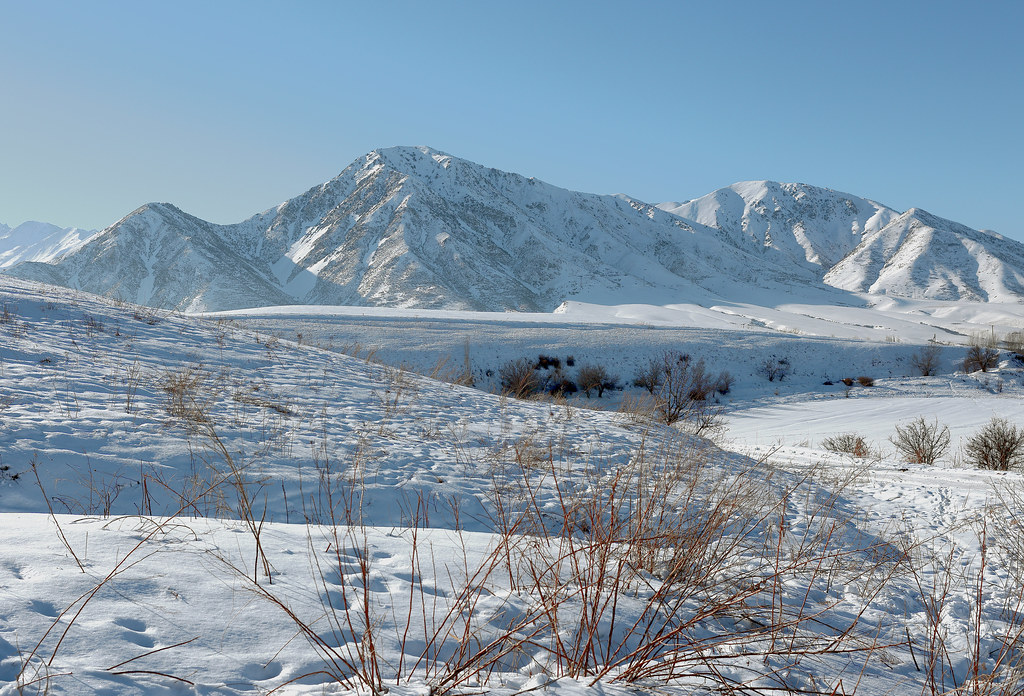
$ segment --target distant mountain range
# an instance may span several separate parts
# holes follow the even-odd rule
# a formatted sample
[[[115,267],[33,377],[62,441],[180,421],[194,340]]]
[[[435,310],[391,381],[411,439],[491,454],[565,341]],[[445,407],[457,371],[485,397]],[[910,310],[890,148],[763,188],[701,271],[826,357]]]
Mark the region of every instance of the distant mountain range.
[[[334,179],[238,224],[216,226],[166,203],[148,203],[97,234],[54,228],[47,243],[11,245],[19,229],[0,228],[0,267],[10,274],[155,306],[195,311],[289,304],[364,305],[504,311],[551,311],[567,299],[603,304],[665,304],[728,301],[756,302],[766,294],[834,304],[863,304],[863,293],[949,300],[1024,302],[1024,245],[913,209],[901,213],[876,202],[819,187],[763,181],[738,183],[689,202],[653,205],[624,196],[603,196],[570,191],[515,174],[494,170],[428,148],[397,147],[373,151],[355,161]]]
[[[29,221],[12,228],[0,222],[0,270],[26,261],[51,262],[66,253],[76,250],[99,233],[95,230],[84,230],[76,227],[62,228],[48,223]]]

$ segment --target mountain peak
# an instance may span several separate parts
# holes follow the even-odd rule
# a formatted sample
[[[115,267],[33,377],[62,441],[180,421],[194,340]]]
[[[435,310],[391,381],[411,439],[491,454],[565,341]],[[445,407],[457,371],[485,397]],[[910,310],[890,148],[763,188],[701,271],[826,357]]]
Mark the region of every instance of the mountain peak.
[[[431,169],[439,166],[446,169],[455,158],[448,154],[426,146],[396,146],[387,148],[376,149],[367,156],[367,160],[374,158],[387,164],[401,171],[413,170],[415,172],[425,169]]]

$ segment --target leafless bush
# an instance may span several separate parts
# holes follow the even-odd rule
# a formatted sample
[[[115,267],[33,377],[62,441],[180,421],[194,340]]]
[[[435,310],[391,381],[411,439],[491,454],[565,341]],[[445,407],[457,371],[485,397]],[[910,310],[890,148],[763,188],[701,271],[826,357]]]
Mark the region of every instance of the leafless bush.
[[[614,388],[619,377],[610,375],[606,368],[602,365],[592,364],[588,364],[580,367],[577,373],[577,382],[578,388],[584,392],[589,399],[592,391],[596,390],[598,398],[602,398],[605,390]]]
[[[533,362],[525,358],[508,361],[499,368],[499,378],[502,391],[507,394],[516,398],[528,398],[540,392],[544,382],[534,369]]]
[[[759,686],[775,683],[763,692],[788,691],[784,676],[776,683],[772,664],[815,655],[860,653],[866,663],[877,652],[879,643],[865,636],[881,626],[860,626],[860,616],[825,637],[812,629],[824,616],[787,588],[825,587],[843,577],[872,577],[880,588],[900,563],[884,545],[841,549],[828,495],[809,513],[817,531],[790,538],[781,517],[787,493],[767,493],[764,480],[752,472],[715,481],[712,458],[684,449],[664,456],[637,455],[638,466],[616,470],[584,486],[572,485],[552,461],[548,481],[515,489],[527,492],[522,512],[501,518],[538,541],[509,549],[515,557],[507,563],[515,583],[538,603],[536,625],[548,645],[551,675],[623,682],[664,682],[699,675],[728,693],[748,693],[719,671],[736,655],[750,650],[765,661],[757,676]],[[555,489],[559,494],[555,510],[536,501],[537,491]],[[763,524],[773,531],[762,535]],[[632,608],[625,610],[627,596]]]
[[[909,564],[925,614],[925,631],[908,641],[919,671],[923,672],[922,694],[977,696],[1020,696],[1024,689],[1024,578],[1012,572],[1007,579],[1003,560],[995,570],[990,558],[1003,556],[1018,561],[1021,548],[1020,492],[1012,491],[993,511],[992,518],[999,534],[990,535],[989,522],[983,518],[976,532],[980,550],[978,559],[968,558],[965,551],[952,544],[940,553],[930,544],[926,558]],[[968,596],[974,604],[964,621],[950,622],[951,607]]]
[[[715,385],[715,389],[719,394],[724,395],[728,394],[735,382],[735,378],[727,371],[722,371],[718,376]]]
[[[663,377],[663,365],[660,361],[651,360],[646,367],[639,370],[634,377],[632,386],[645,388],[652,396],[661,384]]]
[[[933,376],[938,372],[941,349],[937,344],[929,344],[924,346],[910,358],[912,364],[921,376]]]
[[[695,362],[687,355],[669,351],[663,355],[661,365],[662,382],[654,392],[657,409],[663,421],[670,425],[680,421],[693,421],[700,433],[714,428],[716,419],[720,420],[721,409],[707,398],[723,383],[722,375],[714,376],[708,373],[701,358]],[[726,381],[730,377],[726,374]]]
[[[103,323],[91,315],[85,315],[83,320],[85,324],[87,336],[91,337],[96,333],[101,333],[104,331],[104,327]]]
[[[771,356],[763,361],[761,368],[761,372],[770,382],[781,381],[790,373],[791,367],[789,360],[786,358],[778,358]]]
[[[545,381],[545,390],[551,395],[555,397],[563,397],[577,392],[578,388],[577,384],[566,376],[561,369],[556,369],[552,374],[548,375]]]
[[[858,376],[857,381],[861,386],[866,387],[870,387],[874,386],[875,382],[874,378],[867,376]]]
[[[627,393],[624,394],[619,406],[619,413],[625,417],[625,422],[637,425],[647,425],[656,420],[658,415],[658,411],[656,403],[654,399],[650,397],[637,397]]]
[[[1001,471],[1007,471],[1013,468],[1019,468],[1024,462],[1024,429],[1020,429],[1005,419],[995,417],[977,433],[967,440],[964,447],[966,458],[980,468]]]
[[[977,345],[972,345],[968,350],[962,364],[962,368],[965,373],[970,373],[978,371],[986,372],[997,367],[999,354],[997,350]]]
[[[923,417],[919,418],[904,426],[896,425],[896,433],[889,439],[906,461],[912,463],[932,465],[946,453],[950,443],[950,435],[948,426],[939,426],[937,420],[929,424]]]
[[[849,454],[859,458],[870,456],[870,448],[866,440],[861,436],[855,433],[844,433],[825,438],[822,442],[822,447],[830,452]]]
[[[544,354],[540,354],[534,366],[534,369],[545,369],[543,370],[552,369],[557,370],[561,368],[562,364],[561,360],[556,356],[549,356]]]

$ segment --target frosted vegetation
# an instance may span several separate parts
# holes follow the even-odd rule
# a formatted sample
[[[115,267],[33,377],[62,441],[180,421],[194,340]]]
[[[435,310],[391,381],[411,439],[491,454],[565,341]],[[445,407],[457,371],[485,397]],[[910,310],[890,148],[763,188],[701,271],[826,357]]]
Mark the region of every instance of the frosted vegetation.
[[[1024,384],[1015,316],[995,305],[906,304],[870,315],[869,341],[850,338],[867,309],[742,308],[695,327],[671,325],[686,309],[569,305],[562,314],[495,317],[453,312],[271,310],[202,317],[148,308],[4,277],[0,295],[0,692],[16,694],[239,694],[573,692],[592,686],[608,693],[1019,694],[1023,598],[1020,457],[998,455],[1020,438]],[[602,389],[520,400],[501,393],[502,367],[521,360],[540,383],[583,382],[583,368],[601,368]],[[902,441],[901,432],[925,437],[928,459]]]

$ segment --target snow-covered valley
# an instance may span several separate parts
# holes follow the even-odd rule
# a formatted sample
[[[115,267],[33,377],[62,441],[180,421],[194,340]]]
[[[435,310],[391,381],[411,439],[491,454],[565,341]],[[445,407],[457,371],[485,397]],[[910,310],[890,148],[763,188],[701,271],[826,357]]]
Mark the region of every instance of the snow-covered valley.
[[[557,313],[527,315],[371,308],[274,308],[210,315],[181,315],[0,275],[0,693],[103,694],[166,693],[234,694],[549,692],[770,693],[1019,693],[1021,632],[1021,473],[976,469],[963,446],[995,416],[1023,421],[1024,368],[1004,349],[988,372],[962,372],[967,345],[1020,330],[1018,306],[895,300],[874,308],[795,304],[656,307],[570,304]],[[722,409],[711,441],[662,424],[643,405],[647,391],[631,384],[636,373],[671,350],[734,378],[728,391],[708,398]],[[586,365],[604,365],[623,389],[525,401],[498,394],[503,364],[556,357],[570,380]],[[949,428],[950,444],[933,465],[908,463],[889,438],[919,418]],[[859,457],[828,450],[828,437],[860,434],[867,449]],[[916,366],[926,347],[935,345],[935,374],[923,378]],[[769,381],[765,363],[786,368]]]

